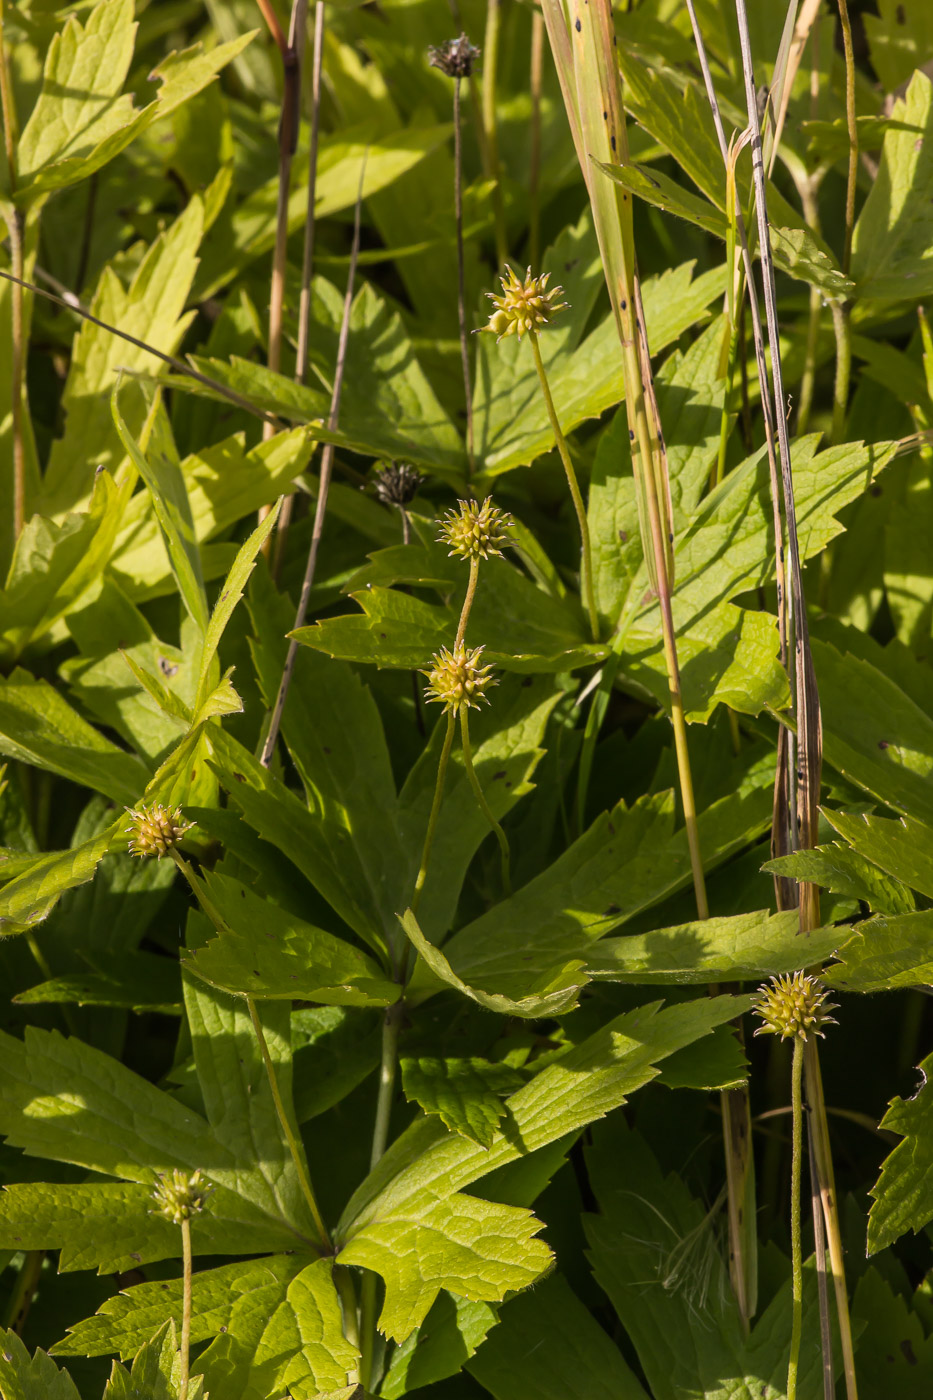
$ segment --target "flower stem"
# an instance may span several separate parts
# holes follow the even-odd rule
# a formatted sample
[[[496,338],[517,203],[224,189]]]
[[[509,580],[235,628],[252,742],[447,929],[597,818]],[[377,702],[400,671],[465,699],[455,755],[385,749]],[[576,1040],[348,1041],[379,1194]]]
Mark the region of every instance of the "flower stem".
[[[12,278],[19,279],[11,285],[11,398],[13,465],[13,543],[20,537],[25,521],[25,451],[22,419],[24,368],[25,360],[23,298],[25,221],[22,211],[14,206],[6,219],[9,234]],[[13,86],[4,32],[4,3],[0,0],[0,108],[2,112],[5,150],[11,196],[15,197],[17,181],[17,151],[19,131]]]
[[[189,1381],[190,1345],[192,1290],[192,1259],[190,1219],[182,1219],[181,1224],[183,1263],[183,1305],[180,1356],[181,1373],[180,1378],[180,1400],[187,1400]]]
[[[468,708],[465,704],[460,706],[461,735],[465,769],[478,804],[496,836],[500,847],[502,879],[505,896],[509,897],[511,893],[510,866],[510,852],[508,840],[502,827],[493,814],[484,795],[473,765],[468,723]]]
[[[473,555],[470,560],[470,571],[467,589],[461,611],[455,642],[455,652],[464,642],[467,623],[474,599],[478,581],[479,565],[479,558]]]
[[[404,1001],[400,999],[386,1010],[383,1025],[379,1087],[369,1170],[374,1170],[384,1154],[387,1146],[396,1075],[399,1031],[404,1014]],[[360,1340],[361,1354],[361,1380],[367,1390],[373,1389],[377,1379],[372,1373],[376,1336],[377,1275],[368,1270],[363,1274],[361,1298]]]
[[[454,206],[456,230],[458,273],[458,316],[466,418],[466,434],[469,471],[472,476],[475,466],[472,394],[466,318],[465,266],[463,234],[462,179],[461,77],[456,76],[454,80],[453,101],[454,145]]]
[[[859,150],[856,106],[854,49],[847,0],[838,0],[845,62],[846,86],[846,115],[849,149],[846,198],[844,246],[842,268],[844,276],[848,276],[851,263],[852,243],[855,215],[856,186]]]
[[[803,1040],[796,1035],[793,1045],[792,1078],[792,1157],[791,1212],[792,1286],[792,1327],[787,1385],[787,1400],[796,1400],[802,1324],[802,1258],[801,1235],[801,1187]]]
[[[304,1158],[304,1153],[297,1139],[284,1106],[271,1057],[254,1000],[246,996],[246,1002],[266,1072],[277,1116],[288,1146],[300,1185],[319,1236],[320,1242],[325,1248],[329,1247],[328,1233],[315,1198]]]
[[[541,140],[541,101],[543,80],[544,18],[537,5],[533,10],[530,67],[530,84],[532,108],[531,121],[531,145],[529,161],[529,263],[534,268],[540,267],[540,202]]]
[[[507,262],[508,251],[498,150],[496,106],[496,87],[500,18],[501,0],[487,0],[487,13],[483,53],[482,111],[483,125],[490,178],[493,182],[492,196],[495,225],[495,235],[497,263],[501,267]]]
[[[833,444],[842,443],[845,435],[845,426],[851,371],[851,329],[848,311],[844,305],[834,301],[830,304],[836,345],[836,367],[835,372],[831,440]]]
[[[581,561],[582,589],[589,617],[592,639],[597,642],[599,636],[599,626],[593,589],[590,538],[585,506],[564,436],[562,432],[551,394],[536,333],[531,330],[530,337],[537,372],[548,415],[565,471],[580,530],[582,553]]]
[[[439,760],[435,790],[419,868],[410,907],[416,915],[427,874],[428,865],[444,790],[447,770],[455,732],[456,715],[451,709],[447,714],[447,731]]]

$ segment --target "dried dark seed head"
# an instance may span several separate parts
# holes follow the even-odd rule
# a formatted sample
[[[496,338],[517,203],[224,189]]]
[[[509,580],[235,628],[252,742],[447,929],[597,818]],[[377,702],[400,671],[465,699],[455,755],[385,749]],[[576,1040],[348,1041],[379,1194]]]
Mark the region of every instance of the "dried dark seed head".
[[[462,33],[459,38],[447,41],[439,46],[431,46],[428,50],[429,64],[439,69],[449,77],[456,78],[470,77],[475,63],[481,51],[472,45],[466,35]]]
[[[373,485],[376,496],[386,505],[401,507],[408,505],[414,498],[424,481],[424,477],[411,463],[390,461],[381,465],[375,473]]]

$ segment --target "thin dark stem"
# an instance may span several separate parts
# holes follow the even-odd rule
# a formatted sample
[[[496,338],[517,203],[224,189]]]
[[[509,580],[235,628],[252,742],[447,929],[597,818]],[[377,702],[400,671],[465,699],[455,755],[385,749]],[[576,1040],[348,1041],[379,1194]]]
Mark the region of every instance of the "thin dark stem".
[[[192,1257],[190,1219],[182,1219],[181,1224],[183,1263],[183,1304],[180,1352],[180,1381],[179,1390],[180,1400],[187,1400],[189,1381],[191,1316],[192,1306]]]
[[[551,394],[536,333],[532,330],[530,337],[537,373],[550,423],[564,468],[579,527],[581,540],[581,589],[589,618],[592,640],[599,641],[599,624],[593,587],[590,538],[586,510],[570,455],[559,421]]]
[[[788,1365],[787,1400],[796,1400],[802,1323],[802,1289],[803,1285],[801,1231],[802,1106],[803,1041],[796,1035],[793,1046],[792,1077],[792,1165],[791,1198],[792,1298],[792,1332]]]
[[[271,0],[257,0],[257,4],[273,38],[284,57],[287,47],[287,43]]]
[[[356,205],[351,259],[338,344],[335,374],[327,429],[332,432],[337,428],[349,337],[350,317],[359,251],[363,180],[367,160],[364,154]],[[306,616],[315,574],[333,468],[334,446],[329,442],[323,449],[317,500],[307,563],[294,624],[295,629],[302,627]],[[274,752],[297,654],[298,643],[292,638],[290,642],[282,676],[259,761],[265,767],[269,766]]]
[[[472,476],[475,467],[472,392],[466,314],[465,267],[463,234],[462,181],[461,78],[457,75],[454,79],[453,100],[454,143],[454,195],[458,272],[458,313],[466,418],[466,434],[469,471]]]
[[[502,881],[505,897],[511,896],[510,861],[510,852],[508,840],[502,827],[493,814],[483,792],[474,768],[469,733],[468,706],[461,703],[460,711],[461,735],[465,769],[474,795],[481,810],[496,836],[500,849]]]

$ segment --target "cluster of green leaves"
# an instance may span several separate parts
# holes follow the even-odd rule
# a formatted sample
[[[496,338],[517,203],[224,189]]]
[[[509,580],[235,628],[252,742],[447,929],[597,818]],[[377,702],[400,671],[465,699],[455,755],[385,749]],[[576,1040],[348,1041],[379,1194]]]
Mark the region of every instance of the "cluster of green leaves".
[[[579,594],[579,538],[528,340],[472,341],[474,470],[470,473],[460,365],[450,80],[426,61],[451,27],[444,3],[328,6],[306,383],[294,382],[310,133],[303,117],[290,176],[283,371],[268,369],[269,255],[276,240],[281,62],[251,0],[23,4],[0,7],[6,142],[0,160],[0,214],[23,239],[25,279],[70,288],[96,321],[0,280],[0,798],[0,1398],[177,1400],[183,1299],[181,1231],[153,1211],[152,1191],[164,1173],[200,1171],[214,1189],[192,1224],[191,1400],[345,1400],[361,1394],[446,1400],[783,1396],[792,1309],[783,1191],[788,1047],[739,1043],[752,988],[770,975],[819,966],[841,1005],[823,1060],[843,1197],[862,1400],[929,1395],[933,1378],[931,1109],[928,989],[933,983],[933,452],[921,435],[933,425],[933,341],[918,309],[933,287],[933,35],[926,0],[885,0],[866,19],[856,94],[863,157],[850,267],[841,257],[846,165],[845,72],[826,10],[794,83],[769,188],[787,385],[815,384],[809,427],[792,440],[797,517],[823,717],[824,802],[818,847],[773,860],[769,841],[778,732],[791,700],[779,654],[773,511],[753,358],[724,315],[731,197],[679,0],[638,0],[616,16],[632,161],[603,172],[636,196],[645,319],[670,470],[676,576],[673,606],[711,918],[696,919],[687,836],[679,812],[660,615],[641,542],[617,338],[585,190],[551,63],[531,92],[532,10],[502,3],[497,105],[500,191],[480,127],[482,71],[463,89],[467,316],[478,327],[492,280],[497,202],[516,258],[537,244],[569,307],[541,336],[542,361],[586,496],[600,637],[594,642]],[[467,634],[498,678],[489,706],[471,716],[474,773],[512,848],[513,892],[502,890],[497,848],[459,747],[453,749],[416,914],[412,910],[447,724],[425,706],[418,672],[455,639],[469,572],[437,539],[437,517],[457,499],[493,490],[515,519],[512,548],[482,563]],[[723,1163],[715,1093],[751,1082],[761,1222],[759,1309],[746,1331],[724,1263]],[[730,7],[697,0],[727,123],[742,130],[742,73]],[[190,823],[180,863],[132,858],[125,808],[179,806]],[[306,623],[294,627],[323,443],[337,450]],[[365,229],[337,425],[329,422],[357,193]],[[836,349],[827,302],[846,306],[855,369],[843,436],[830,431]],[[823,1396],[816,1260],[807,1263],[800,1400]],[[775,875],[822,887],[822,926],[807,933],[775,901]],[[388,458],[415,464],[423,484],[402,513],[376,497],[372,471]],[[291,639],[298,644],[274,762],[258,760]],[[752,44],[770,84],[785,17],[758,6]],[[15,428],[13,334],[22,336],[27,383]],[[14,538],[15,461],[22,461],[26,523]],[[377,1104],[387,1110],[388,1149],[372,1153]],[[462,22],[479,39],[486,7],[466,0]],[[158,358],[181,353],[203,374],[197,382]],[[278,501],[292,491],[298,504],[285,536]],[[746,154],[735,171],[743,202],[751,189]]]

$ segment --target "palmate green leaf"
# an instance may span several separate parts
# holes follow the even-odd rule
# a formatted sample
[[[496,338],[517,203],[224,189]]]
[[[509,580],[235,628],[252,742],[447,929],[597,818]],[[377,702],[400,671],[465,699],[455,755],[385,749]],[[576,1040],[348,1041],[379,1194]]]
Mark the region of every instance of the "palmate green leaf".
[[[638,1354],[655,1400],[679,1400],[688,1395],[714,1400],[780,1400],[785,1394],[791,1315],[790,1280],[786,1280],[753,1329],[750,1337],[746,1335],[719,1248],[711,1214],[676,1176],[665,1177],[646,1145],[617,1118],[599,1130],[587,1157],[591,1181],[601,1213],[584,1218],[596,1280],[607,1293]],[[823,1390],[815,1268],[805,1269],[804,1322],[798,1383],[798,1400],[821,1400]]]
[[[72,359],[61,404],[66,416],[64,436],[53,442],[37,508],[52,517],[78,508],[89,499],[99,465],[114,473],[125,455],[111,412],[109,397],[119,370],[154,371],[161,365],[153,356],[87,321],[82,323],[73,343]],[[126,288],[109,265],[102,274],[89,308],[95,316],[166,353],[174,353],[191,319],[184,310],[197,262],[197,252],[203,229],[203,204],[196,194],[171,226],[151,244]],[[130,433],[138,439],[149,408],[136,385],[128,384],[121,395],[121,410]],[[131,524],[133,506],[130,501],[122,530]]]
[[[521,1087],[522,1077],[507,1065],[477,1058],[443,1058],[423,1056],[403,1057],[400,1062],[402,1085],[406,1098],[417,1105],[427,1114],[437,1114],[449,1129],[485,1146],[491,1145],[499,1121],[506,1111],[502,1095]]]
[[[930,211],[930,198],[933,193],[933,83],[923,71],[915,72],[905,95],[895,103],[892,114],[896,122],[904,124],[886,132],[880,165],[854,229],[852,249],[852,274],[856,282],[856,295],[860,301],[896,302],[926,297],[933,288],[933,215]]]
[[[69,1327],[67,1337],[52,1348],[55,1356],[91,1356],[116,1354],[123,1360],[133,1357],[152,1334],[170,1319],[181,1325],[183,1289],[182,1279],[141,1283],[125,1289],[108,1299],[94,1316]],[[280,1302],[290,1281],[301,1271],[305,1262],[300,1255],[283,1254],[196,1271],[192,1279],[192,1343],[198,1343],[215,1337],[229,1324],[235,1311],[242,1316],[244,1303],[255,1309],[258,1317],[265,1320]]]
[[[228,928],[184,960],[188,969],[211,985],[258,999],[309,1000],[327,1005],[386,1006],[398,999],[399,986],[388,979],[373,960],[352,945],[304,921],[255,894],[237,880],[205,871],[202,878],[208,898]]]
[[[155,421],[153,437],[148,454],[144,453],[128,429],[118,407],[118,390],[115,386],[111,399],[111,411],[120,440],[149,492],[170,565],[183,603],[203,638],[208,628],[208,609],[199,553],[185,483],[164,412],[160,409]]]
[[[446,1131],[436,1118],[419,1118],[389,1148],[376,1168],[354,1194],[338,1225],[338,1240],[352,1241],[360,1230],[389,1219],[418,1201],[443,1199],[496,1170],[575,1132],[620,1106],[630,1094],[657,1076],[657,1065],[681,1047],[695,1042],[749,1007],[751,997],[701,998],[662,1009],[659,1001],[614,1018],[507,1099],[508,1130],[498,1132],[489,1149]]]
[[[933,825],[933,720],[885,673],[869,663],[814,638],[813,655],[824,713],[824,757],[828,764],[894,810]]]
[[[133,805],[149,781],[148,770],[137,757],[120,749],[86,722],[48,682],[17,667],[6,680],[0,680],[0,753],[79,783],[104,794],[120,805]]]
[[[933,16],[923,0],[879,0],[878,14],[866,15],[864,23],[872,65],[886,92],[894,92],[923,64],[933,45]]]
[[[340,1304],[332,1279],[333,1261],[322,1259],[306,1266],[290,1283],[284,1296],[272,1312],[257,1310],[249,1293],[242,1294],[232,1309],[228,1332],[218,1337],[198,1359],[194,1368],[203,1377],[205,1390],[237,1397],[241,1400],[265,1400],[269,1396],[288,1392],[297,1400],[350,1400],[357,1388],[349,1379],[359,1360],[359,1351],[344,1337]]]
[[[933,1387],[933,1339],[928,1337],[918,1312],[911,1308],[900,1292],[896,1292],[877,1268],[869,1268],[858,1281],[852,1304],[853,1330],[860,1329],[856,1352],[860,1389],[869,1396],[878,1398],[894,1393],[901,1400],[925,1400]]]
[[[591,979],[648,984],[684,984],[760,980],[774,974],[794,971],[828,959],[850,936],[847,930],[821,929],[801,934],[796,910],[771,915],[762,911],[695,922],[645,933],[600,940],[588,955],[587,974]]]
[[[174,1322],[167,1322],[146,1340],[133,1360],[131,1371],[115,1362],[104,1391],[103,1400],[136,1400],[143,1395],[149,1400],[178,1400],[182,1392],[181,1356]],[[189,1381],[185,1399],[201,1400],[203,1388],[199,1378],[195,1377]]]
[[[874,1201],[869,1215],[867,1244],[869,1254],[875,1253],[889,1245],[909,1230],[918,1232],[933,1219],[933,1181],[929,1169],[933,1140],[933,1087],[930,1083],[930,1075],[933,1071],[933,1055],[920,1063],[921,1086],[910,1099],[895,1098],[879,1126],[904,1138],[886,1158],[878,1181],[871,1191]]]
[[[442,955],[455,975],[476,991],[504,995],[519,1002],[522,998],[582,984],[593,945],[632,916],[689,884],[689,858],[684,830],[673,831],[673,794],[663,793],[641,799],[628,810],[622,804],[602,817],[541,875],[460,930],[444,946]],[[766,828],[770,819],[771,793],[762,787],[722,799],[699,816],[699,833],[706,866],[709,870]],[[437,985],[419,968],[411,984],[414,996],[429,995]]]
[[[929,897],[933,897],[933,831],[922,823],[905,817],[895,820],[863,813],[859,816],[826,808],[824,814],[829,822],[859,854],[879,866],[895,879]]]
[[[136,1184],[23,1184],[7,1185],[0,1194],[0,1247],[15,1250],[61,1250],[58,1266],[60,1272],[97,1268],[101,1274],[122,1272],[151,1261],[176,1257],[179,1243],[177,1227],[151,1212],[151,1189]],[[232,1245],[229,1232],[203,1214],[191,1227],[196,1252],[208,1251],[217,1243],[223,1250],[226,1232],[230,1253],[241,1247]],[[241,1230],[238,1237],[245,1243],[249,1236]]]
[[[0,1330],[0,1388],[5,1400],[78,1400],[79,1392],[67,1371],[60,1370],[44,1351],[37,1349],[32,1358],[15,1330]]]
[[[586,1395],[589,1400],[647,1400],[646,1394],[609,1336],[571,1289],[562,1274],[557,1274],[510,1302],[502,1310],[498,1326],[466,1368],[496,1400],[566,1400],[567,1396]]]
[[[497,1323],[497,1312],[487,1303],[473,1302],[441,1292],[424,1322],[404,1343],[393,1350],[387,1371],[380,1386],[380,1396],[387,1400],[398,1400],[403,1395],[456,1374],[483,1343],[489,1332]]]
[[[831,985],[852,991],[868,993],[913,986],[933,984],[933,911],[925,910],[912,913],[893,915],[879,914],[856,926],[856,933],[840,951],[841,962],[828,968],[826,976]]]
[[[834,843],[773,860],[762,867],[769,872],[817,884],[833,893],[864,902],[875,912],[895,915],[911,912],[917,905],[909,889],[900,882],[888,877],[870,860],[847,847]]]
[[[402,1343],[424,1320],[442,1287],[472,1301],[500,1301],[509,1293],[529,1286],[549,1268],[554,1257],[545,1242],[533,1238],[543,1225],[528,1211],[454,1192],[440,1200],[412,1200],[383,1220],[376,1220],[357,1231],[338,1257],[340,1263],[360,1265],[382,1275],[387,1290],[378,1326],[385,1336]]]
[[[32,857],[24,870],[17,865],[18,873],[0,888],[0,933],[7,935],[24,931],[47,917],[63,893],[92,879],[100,863],[112,845],[125,845],[122,816],[103,831],[77,846],[64,851],[51,852]],[[0,879],[4,873],[4,866],[0,862]]]

